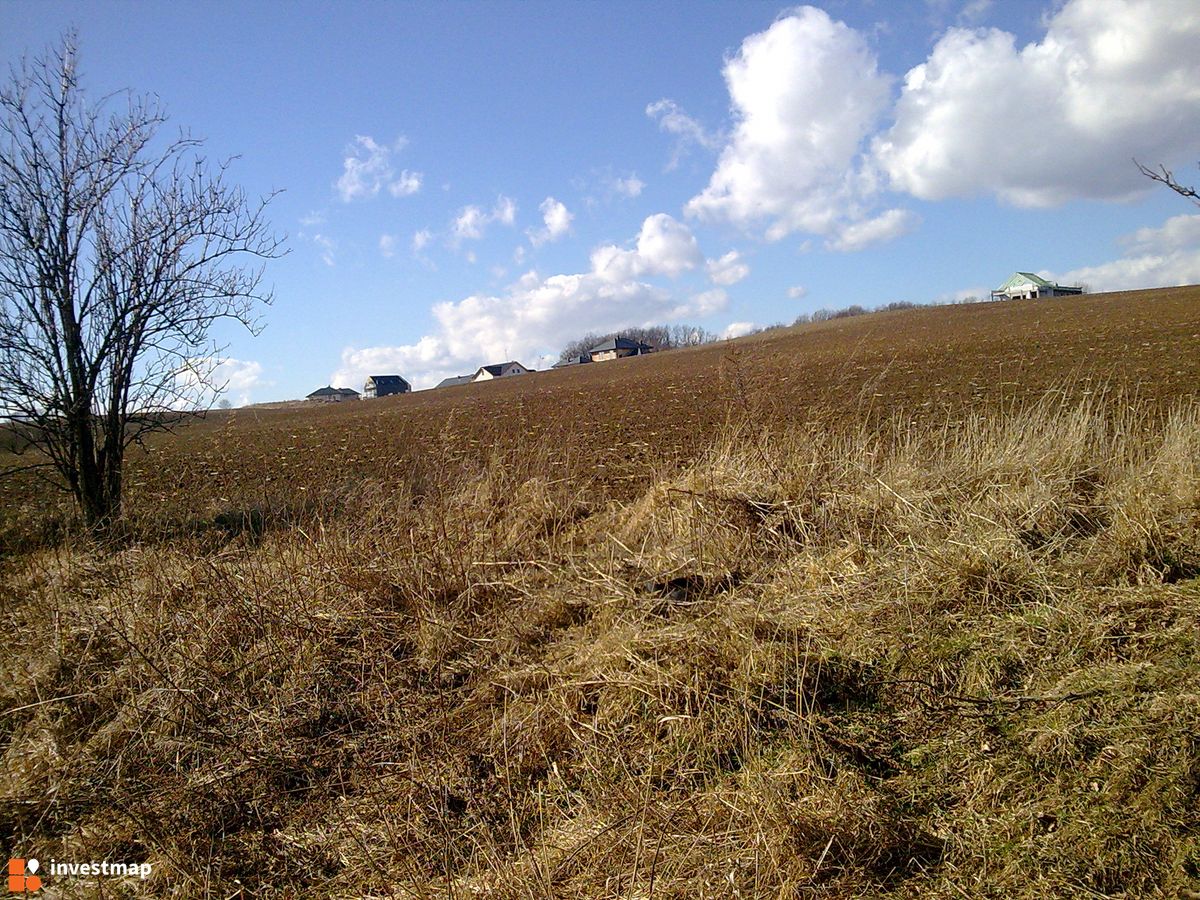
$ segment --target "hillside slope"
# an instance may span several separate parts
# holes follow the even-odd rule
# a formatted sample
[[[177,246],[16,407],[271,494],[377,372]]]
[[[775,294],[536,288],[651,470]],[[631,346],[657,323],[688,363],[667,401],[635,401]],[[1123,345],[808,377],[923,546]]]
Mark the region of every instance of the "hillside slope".
[[[59,515],[28,491],[6,508],[0,608],[10,647],[0,664],[0,833],[13,856],[150,863],[149,879],[49,883],[61,896],[286,897],[1185,897],[1200,893],[1200,534],[1200,291],[1192,288],[1045,305],[1003,304],[878,315],[714,347],[339,408],[214,417],[154,446],[141,464],[126,528],[104,545],[74,539]]]
[[[497,450],[518,453],[537,447],[553,469],[599,475],[608,490],[625,499],[646,486],[653,472],[692,459],[726,423],[752,421],[761,427],[781,427],[819,420],[850,423],[904,415],[921,422],[954,425],[969,411],[1034,400],[1049,391],[1065,391],[1073,399],[1084,399],[1090,392],[1117,389],[1136,402],[1157,407],[1196,393],[1200,380],[1200,286],[1034,301],[915,309],[807,325],[710,346],[378,400],[318,407],[215,413],[172,438],[152,443],[150,456],[131,461],[130,494],[133,505],[211,515],[224,503],[275,502],[298,486],[355,485],[389,471],[437,468],[447,456],[482,461]],[[31,495],[17,483],[0,482],[0,500],[12,507],[28,503]]]

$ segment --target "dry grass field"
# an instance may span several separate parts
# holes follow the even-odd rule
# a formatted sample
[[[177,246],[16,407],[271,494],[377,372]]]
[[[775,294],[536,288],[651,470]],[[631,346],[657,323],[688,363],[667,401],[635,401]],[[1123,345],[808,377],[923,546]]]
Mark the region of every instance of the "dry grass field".
[[[921,310],[826,322],[691,350],[338,407],[241,410],[212,415],[154,443],[132,462],[127,523],[104,544],[80,539],[64,506],[29,482],[0,483],[0,611],[8,641],[0,666],[0,832],[13,855],[152,863],[149,879],[49,883],[59,896],[284,897],[671,897],[1118,898],[1200,897],[1200,287]]]

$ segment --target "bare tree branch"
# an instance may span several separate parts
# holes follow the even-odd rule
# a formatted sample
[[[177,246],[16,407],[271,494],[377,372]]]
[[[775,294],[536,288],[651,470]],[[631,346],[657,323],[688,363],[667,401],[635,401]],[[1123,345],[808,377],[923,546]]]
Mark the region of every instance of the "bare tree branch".
[[[1152,180],[1165,185],[1175,192],[1200,206],[1200,198],[1195,187],[1191,187],[1180,184],[1175,178],[1172,172],[1162,165],[1156,170],[1146,166],[1134,159],[1134,163],[1142,174]]]
[[[264,216],[272,195],[254,202],[227,180],[229,160],[211,167],[200,153],[201,143],[185,133],[162,145],[158,133],[168,120],[158,101],[122,93],[89,104],[79,81],[73,33],[47,55],[13,69],[10,82],[0,93],[0,413],[17,427],[28,449],[41,454],[73,494],[88,525],[99,529],[120,513],[124,450],[150,431],[171,428],[187,412],[205,407],[214,397],[223,348],[211,338],[214,324],[229,320],[257,333],[260,311],[273,297],[262,285],[265,262],[285,252]]]

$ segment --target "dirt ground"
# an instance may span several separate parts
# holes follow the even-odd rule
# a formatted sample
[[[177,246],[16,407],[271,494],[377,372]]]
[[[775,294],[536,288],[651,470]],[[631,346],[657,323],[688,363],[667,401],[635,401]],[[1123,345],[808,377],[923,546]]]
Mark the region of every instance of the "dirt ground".
[[[854,421],[905,417],[955,426],[965,415],[1061,391],[1081,397],[1092,391],[1121,391],[1134,402],[1158,406],[1200,390],[1200,286],[1061,298],[925,308],[813,323],[698,348],[545,372],[497,381],[346,404],[213,412],[173,436],[162,437],[131,457],[128,500],[134,506],[172,504],[209,510],[233,497],[267,496],[293,488],[374,478],[454,458],[486,458],[546,446],[547,469],[587,469],[617,495],[642,488],[656,470],[689,459],[729,423],[747,421],[772,427],[833,418]],[[0,486],[0,503],[27,506],[42,494],[12,480]]]

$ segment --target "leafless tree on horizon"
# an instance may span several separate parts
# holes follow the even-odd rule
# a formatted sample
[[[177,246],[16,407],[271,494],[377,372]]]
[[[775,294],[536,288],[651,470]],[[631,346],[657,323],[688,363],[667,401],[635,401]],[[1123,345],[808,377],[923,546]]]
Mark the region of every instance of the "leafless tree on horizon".
[[[211,165],[201,153],[202,142],[183,132],[172,139],[162,134],[168,118],[158,99],[120,91],[90,103],[80,83],[74,32],[42,56],[12,67],[9,83],[0,88],[0,414],[8,419],[18,446],[35,451],[29,465],[0,465],[0,474],[31,468],[71,493],[88,528],[100,530],[120,514],[125,451],[151,431],[168,428],[218,395],[222,347],[213,337],[213,326],[228,321],[258,333],[260,308],[272,301],[271,291],[262,287],[265,262],[286,252],[264,217],[273,194],[253,200],[226,180],[230,160]]]

